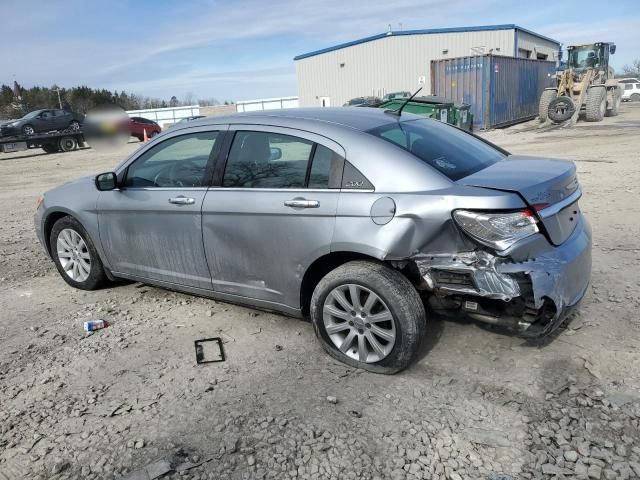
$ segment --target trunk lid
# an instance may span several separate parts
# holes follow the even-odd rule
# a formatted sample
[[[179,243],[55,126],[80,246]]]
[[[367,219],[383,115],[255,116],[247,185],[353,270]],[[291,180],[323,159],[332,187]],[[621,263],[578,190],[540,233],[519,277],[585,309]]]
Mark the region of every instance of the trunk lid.
[[[549,238],[553,244],[558,245],[564,242],[571,234],[577,225],[580,212],[578,205],[580,190],[577,178],[575,165],[571,161],[513,155],[484,169],[457,181],[457,183],[468,186],[481,187],[504,191],[510,191],[518,193],[529,205],[538,211]]]

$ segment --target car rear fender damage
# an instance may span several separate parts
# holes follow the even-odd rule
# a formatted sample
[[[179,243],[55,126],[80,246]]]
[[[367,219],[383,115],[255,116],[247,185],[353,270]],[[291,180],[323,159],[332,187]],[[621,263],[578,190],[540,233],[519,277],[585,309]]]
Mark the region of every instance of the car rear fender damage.
[[[546,243],[542,235],[537,235],[528,242],[510,252],[498,254],[477,247],[473,250],[435,254],[420,253],[412,256],[406,261],[392,262],[396,268],[406,268],[409,264],[419,275],[418,289],[435,298],[436,304],[444,310],[454,310],[484,322],[510,327],[525,337],[538,337],[549,333],[561,322],[561,314],[566,314],[582,299],[588,284],[588,273],[591,267],[590,248],[585,248],[591,240],[589,225],[584,221],[568,241],[558,248],[540,250],[535,244]]]

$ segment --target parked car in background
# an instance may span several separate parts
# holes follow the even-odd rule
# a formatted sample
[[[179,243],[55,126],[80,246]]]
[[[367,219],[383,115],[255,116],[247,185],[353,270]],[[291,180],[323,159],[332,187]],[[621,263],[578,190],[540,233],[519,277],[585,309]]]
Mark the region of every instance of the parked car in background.
[[[621,83],[640,83],[640,79],[636,78],[621,78],[623,79],[618,79],[618,82]]]
[[[636,83],[623,83],[624,88],[622,96],[622,101],[634,101],[632,102],[640,101],[640,80]]]
[[[158,123],[152,120],[141,117],[131,117],[129,123],[131,134],[131,136],[135,137],[142,142],[144,139],[144,133],[146,130],[147,138],[152,138],[158,134],[161,133],[162,129]]]
[[[30,136],[39,133],[64,130],[68,129],[75,131],[80,130],[85,115],[61,109],[43,109],[30,112],[20,119],[4,124],[0,128],[0,135],[5,136],[23,135]]]
[[[342,106],[357,107],[376,107],[382,103],[382,101],[379,97],[370,96],[368,97],[358,97],[350,100]]]
[[[591,266],[591,231],[578,203],[582,193],[573,162],[512,155],[480,138],[446,124],[410,114],[392,114],[377,108],[314,108],[259,112],[194,120],[184,128],[167,131],[138,150],[110,172],[70,182],[45,193],[38,203],[35,218],[36,234],[64,280],[73,287],[91,291],[118,277],[311,319],[320,343],[331,356],[352,366],[380,373],[394,373],[412,364],[428,331],[424,300],[437,313],[467,317],[510,330],[524,338],[548,335],[577,307],[589,286]]]

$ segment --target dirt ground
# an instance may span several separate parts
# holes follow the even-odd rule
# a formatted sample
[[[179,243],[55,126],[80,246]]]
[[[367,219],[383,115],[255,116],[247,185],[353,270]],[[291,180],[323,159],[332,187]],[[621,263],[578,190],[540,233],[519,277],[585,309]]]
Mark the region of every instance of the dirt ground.
[[[572,478],[610,479],[640,478],[640,214],[640,105],[624,104],[620,115],[597,124],[579,123],[575,128],[539,133],[532,123],[483,134],[511,152],[575,160],[584,192],[581,204],[592,225],[594,237],[592,285],[580,312],[549,341],[536,345],[468,323],[429,318],[429,340],[417,364],[397,376],[375,375],[343,366],[324,354],[308,322],[131,283],[94,292],[75,291],[64,283],[36,240],[32,217],[37,196],[49,188],[79,176],[109,170],[138,145],[131,142],[123,152],[98,153],[90,149],[49,155],[35,151],[0,155],[0,479],[29,478],[136,479],[315,478],[471,479]],[[225,341],[227,362],[196,366],[193,340],[220,335]],[[82,330],[83,320],[105,318],[113,325],[88,337]]]

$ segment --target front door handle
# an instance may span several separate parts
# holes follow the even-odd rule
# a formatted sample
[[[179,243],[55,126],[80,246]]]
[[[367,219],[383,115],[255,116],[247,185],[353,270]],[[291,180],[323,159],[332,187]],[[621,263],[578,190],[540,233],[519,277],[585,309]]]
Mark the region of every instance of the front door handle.
[[[170,198],[169,197],[168,202],[172,204],[183,205],[191,205],[195,203],[195,199],[193,198],[186,197],[182,196],[177,197]]]
[[[284,202],[284,206],[295,208],[319,208],[320,202],[316,200],[310,200],[295,198],[297,199],[288,200]]]

